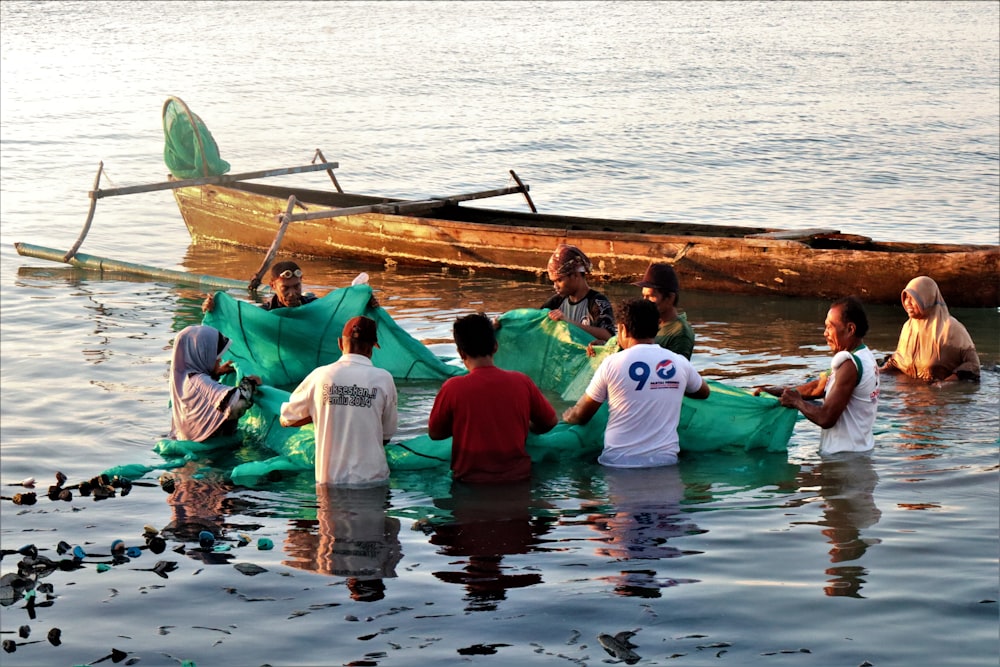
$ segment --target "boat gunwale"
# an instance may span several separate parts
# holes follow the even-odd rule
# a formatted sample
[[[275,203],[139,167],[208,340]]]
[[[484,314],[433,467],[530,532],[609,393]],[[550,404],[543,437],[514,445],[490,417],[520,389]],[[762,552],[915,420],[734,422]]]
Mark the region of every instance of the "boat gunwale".
[[[793,235],[800,230],[738,226],[734,225],[717,226],[706,223],[676,223],[652,220],[623,218],[619,219],[530,212],[460,205],[448,202],[443,196],[441,206],[421,215],[376,212],[357,214],[397,222],[407,221],[423,225],[429,222],[445,227],[506,233],[530,233],[546,236],[559,236],[570,232],[574,238],[604,240],[610,232],[623,241],[666,243],[684,243],[696,239],[701,243],[738,243],[757,248],[795,248],[827,253],[859,252],[890,255],[912,253],[917,255],[995,252],[1000,253],[1000,245],[972,244],[922,243],[883,241],[837,231],[817,234],[805,229],[801,237],[775,238],[757,238],[743,234],[703,234],[698,232],[738,230],[752,235],[780,232],[786,232]],[[251,195],[285,200],[293,194],[304,206],[325,206],[324,200],[349,199],[351,206],[402,203],[409,199],[271,185],[251,182],[236,182],[223,185],[202,185],[178,190],[228,189]],[[636,231],[586,228],[601,224],[608,225],[621,224],[653,228],[659,225],[673,225],[690,231],[682,234],[656,230]],[[515,224],[474,219],[470,217],[522,220],[526,223],[541,221],[545,225]],[[814,247],[808,242],[844,242],[844,247]],[[459,218],[434,216],[435,211],[445,211]],[[313,219],[313,224],[323,224],[333,217]],[[332,213],[339,207],[329,207]]]

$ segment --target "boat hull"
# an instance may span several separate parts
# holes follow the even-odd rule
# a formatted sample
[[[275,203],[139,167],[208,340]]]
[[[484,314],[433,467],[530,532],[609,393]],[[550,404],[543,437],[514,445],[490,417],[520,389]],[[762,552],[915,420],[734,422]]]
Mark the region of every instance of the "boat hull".
[[[444,203],[418,217],[374,212],[291,222],[279,246],[283,254],[371,261],[387,265],[446,268],[503,275],[516,274],[542,276],[550,254],[559,243],[575,244],[591,258],[595,281],[636,282],[651,261],[672,262],[683,288],[720,292],[834,299],[852,293],[871,303],[897,303],[907,282],[918,274],[934,277],[949,305],[960,307],[1000,307],[1000,246],[941,244],[883,243],[830,230],[787,231],[759,228],[601,219],[493,210]],[[268,249],[274,241],[291,194],[301,202],[295,212],[392,203],[403,200],[242,183],[224,186],[210,185],[174,189],[174,196],[193,242]]]

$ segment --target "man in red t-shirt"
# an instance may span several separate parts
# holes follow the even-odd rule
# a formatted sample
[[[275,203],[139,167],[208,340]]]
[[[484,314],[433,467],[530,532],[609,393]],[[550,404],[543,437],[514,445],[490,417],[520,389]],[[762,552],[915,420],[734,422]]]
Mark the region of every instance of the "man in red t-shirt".
[[[558,418],[552,406],[529,377],[519,372],[503,370],[494,365],[493,357],[498,348],[492,323],[484,314],[472,314],[460,318],[454,323],[453,333],[458,352],[470,373],[446,380],[437,396],[429,419],[428,436],[435,440],[453,437],[451,465],[454,480],[466,482],[508,482],[531,478],[531,461],[525,447],[528,432],[546,433],[558,423]]]

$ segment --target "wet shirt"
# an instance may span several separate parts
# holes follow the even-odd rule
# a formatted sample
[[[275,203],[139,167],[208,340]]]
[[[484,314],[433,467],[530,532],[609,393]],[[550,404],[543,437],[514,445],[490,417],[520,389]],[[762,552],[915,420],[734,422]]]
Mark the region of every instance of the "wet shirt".
[[[292,422],[311,416],[315,425],[315,471],[317,484],[362,485],[385,481],[390,476],[383,443],[394,434],[398,422],[396,389],[391,375],[386,370],[374,367],[367,356],[347,353],[335,362],[315,369],[302,382],[281,407],[281,419]]]
[[[561,310],[568,321],[588,326],[592,326],[606,330],[611,335],[615,335],[615,322],[612,304],[606,296],[596,290],[590,289],[585,298],[575,303],[569,298],[555,294],[544,303],[540,308],[554,310]]]

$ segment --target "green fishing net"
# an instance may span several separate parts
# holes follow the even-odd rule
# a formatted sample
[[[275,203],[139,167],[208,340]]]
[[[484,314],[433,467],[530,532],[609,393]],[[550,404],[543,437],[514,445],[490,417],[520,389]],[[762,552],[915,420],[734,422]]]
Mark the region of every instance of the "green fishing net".
[[[180,179],[195,178],[207,176],[217,176],[227,173],[231,164],[221,159],[218,147],[213,137],[199,116],[191,112],[183,101],[171,96],[165,103],[163,109],[163,128],[165,137],[164,160],[173,176]]]
[[[382,308],[369,308],[371,289],[367,284],[338,289],[305,306],[266,311],[255,304],[239,301],[222,292],[215,294],[215,308],[204,317],[204,324],[215,327],[233,341],[225,357],[232,360],[240,375],[256,374],[264,379],[253,406],[241,420],[238,456],[230,474],[234,482],[251,487],[290,472],[313,471],[314,425],[297,428],[282,427],[279,422],[280,407],[297,385],[314,367],[333,362],[341,356],[336,342],[348,318],[363,314],[377,321],[379,345],[373,352],[373,364],[392,373],[399,392],[400,425],[409,424],[408,435],[398,435],[385,449],[392,471],[437,470],[447,476],[450,462],[451,440],[432,441],[426,434],[426,422],[438,388],[447,378],[467,372],[457,359],[442,359],[406,332]],[[592,358],[585,351],[592,337],[571,324],[550,320],[545,310],[519,309],[501,315],[495,363],[502,368],[524,372],[552,399],[558,413],[579,398],[602,359],[617,349],[613,339]],[[798,413],[768,395],[755,397],[747,391],[710,380],[711,394],[707,400],[684,399],[678,432],[682,452],[707,452],[733,446],[745,450],[785,451]],[[528,436],[527,449],[534,462],[596,457],[601,452],[608,413],[605,404],[587,425],[558,424],[550,433]],[[155,448],[171,465],[203,456],[219,444],[163,440]]]

